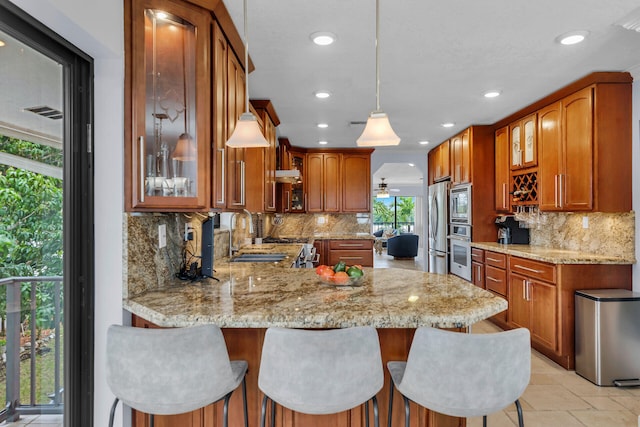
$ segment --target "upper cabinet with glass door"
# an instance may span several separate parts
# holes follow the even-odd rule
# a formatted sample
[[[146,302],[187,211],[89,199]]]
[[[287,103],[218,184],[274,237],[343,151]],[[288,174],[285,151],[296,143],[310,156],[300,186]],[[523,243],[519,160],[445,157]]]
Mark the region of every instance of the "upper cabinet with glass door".
[[[210,193],[208,176],[211,139],[206,119],[210,114],[209,65],[210,37],[210,15],[186,4],[162,0],[132,0],[129,54],[126,56],[130,95],[127,129],[131,134],[126,135],[127,153],[127,170],[126,197],[128,210],[174,211],[205,209],[209,206]]]
[[[511,170],[533,167],[537,165],[536,114],[532,114],[510,125]]]

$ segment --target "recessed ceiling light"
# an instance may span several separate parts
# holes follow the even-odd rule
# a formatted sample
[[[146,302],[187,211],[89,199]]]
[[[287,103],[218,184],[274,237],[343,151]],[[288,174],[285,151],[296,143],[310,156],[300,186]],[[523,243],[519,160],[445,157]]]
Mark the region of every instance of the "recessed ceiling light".
[[[326,145],[329,143],[326,141],[322,140],[318,142],[318,144],[322,145]]]
[[[484,93],[484,97],[489,98],[494,98],[500,96],[501,92],[496,90],[491,90],[493,91],[488,91]]]
[[[324,90],[320,90],[313,93],[317,98],[321,99],[325,99],[331,96],[330,92]]]
[[[561,35],[556,38],[557,42],[564,45],[571,45],[579,43],[583,41],[589,33],[588,31],[573,31]]]
[[[328,128],[328,124],[326,123],[318,123],[317,126],[319,128]]]
[[[310,35],[311,40],[316,44],[322,46],[330,45],[330,44],[334,43],[336,39],[335,35],[329,32],[315,32]]]
[[[407,164],[411,167],[415,167],[415,164],[411,163],[409,163]]]
[[[5,46],[5,42],[1,40],[0,41],[0,47],[1,47]]]
[[[446,123],[442,123],[441,126],[446,128],[450,128],[454,126],[456,124],[452,122],[444,122]]]
[[[428,145],[429,143],[429,141],[427,140],[426,140],[419,141],[419,144],[422,145]]]

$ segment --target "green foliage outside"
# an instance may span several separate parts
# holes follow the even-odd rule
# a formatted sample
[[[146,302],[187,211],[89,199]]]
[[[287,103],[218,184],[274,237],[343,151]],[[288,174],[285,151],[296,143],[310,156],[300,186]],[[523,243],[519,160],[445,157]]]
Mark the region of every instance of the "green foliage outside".
[[[399,196],[382,199],[374,198],[373,209],[373,224],[389,224],[389,227],[394,228],[400,228],[399,225],[408,223],[415,224],[415,198],[407,196]]]
[[[0,278],[14,277],[63,276],[63,193],[62,180],[6,165],[0,163]],[[30,302],[31,284],[27,283],[21,286],[21,316],[22,330],[28,333],[31,324],[35,323],[38,335],[44,329],[54,329],[54,283],[39,283],[36,289],[36,319],[30,319]],[[0,151],[61,168],[63,164],[63,155],[60,149],[0,135]],[[40,386],[43,382],[52,383],[53,371],[53,350],[43,356],[38,356],[37,371],[38,403],[47,403],[45,394],[53,392],[53,385]],[[3,287],[0,291],[0,340],[4,340],[6,313],[6,292]],[[29,386],[29,369],[23,360],[21,372],[21,389]],[[21,398],[24,403],[30,400],[23,389]]]

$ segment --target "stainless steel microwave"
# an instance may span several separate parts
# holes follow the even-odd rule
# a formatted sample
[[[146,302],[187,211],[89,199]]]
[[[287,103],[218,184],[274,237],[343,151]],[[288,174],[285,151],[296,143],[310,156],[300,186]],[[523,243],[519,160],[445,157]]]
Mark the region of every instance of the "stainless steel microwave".
[[[449,215],[450,219],[450,223],[471,225],[472,218],[471,217],[471,202],[472,204],[471,191],[472,187],[471,184],[461,184],[450,188],[450,210]]]

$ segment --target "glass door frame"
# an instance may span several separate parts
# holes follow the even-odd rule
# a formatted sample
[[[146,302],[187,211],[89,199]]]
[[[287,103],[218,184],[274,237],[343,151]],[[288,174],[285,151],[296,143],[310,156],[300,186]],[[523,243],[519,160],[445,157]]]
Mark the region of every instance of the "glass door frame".
[[[94,237],[94,174],[92,146],[94,113],[93,104],[93,59],[7,0],[0,0],[0,29],[6,33],[61,64],[63,68],[64,89],[63,98],[64,123],[63,138],[63,154],[64,158],[63,179],[64,300],[64,321],[65,329],[64,352],[64,426],[93,426],[94,346],[94,292],[95,288]]]

